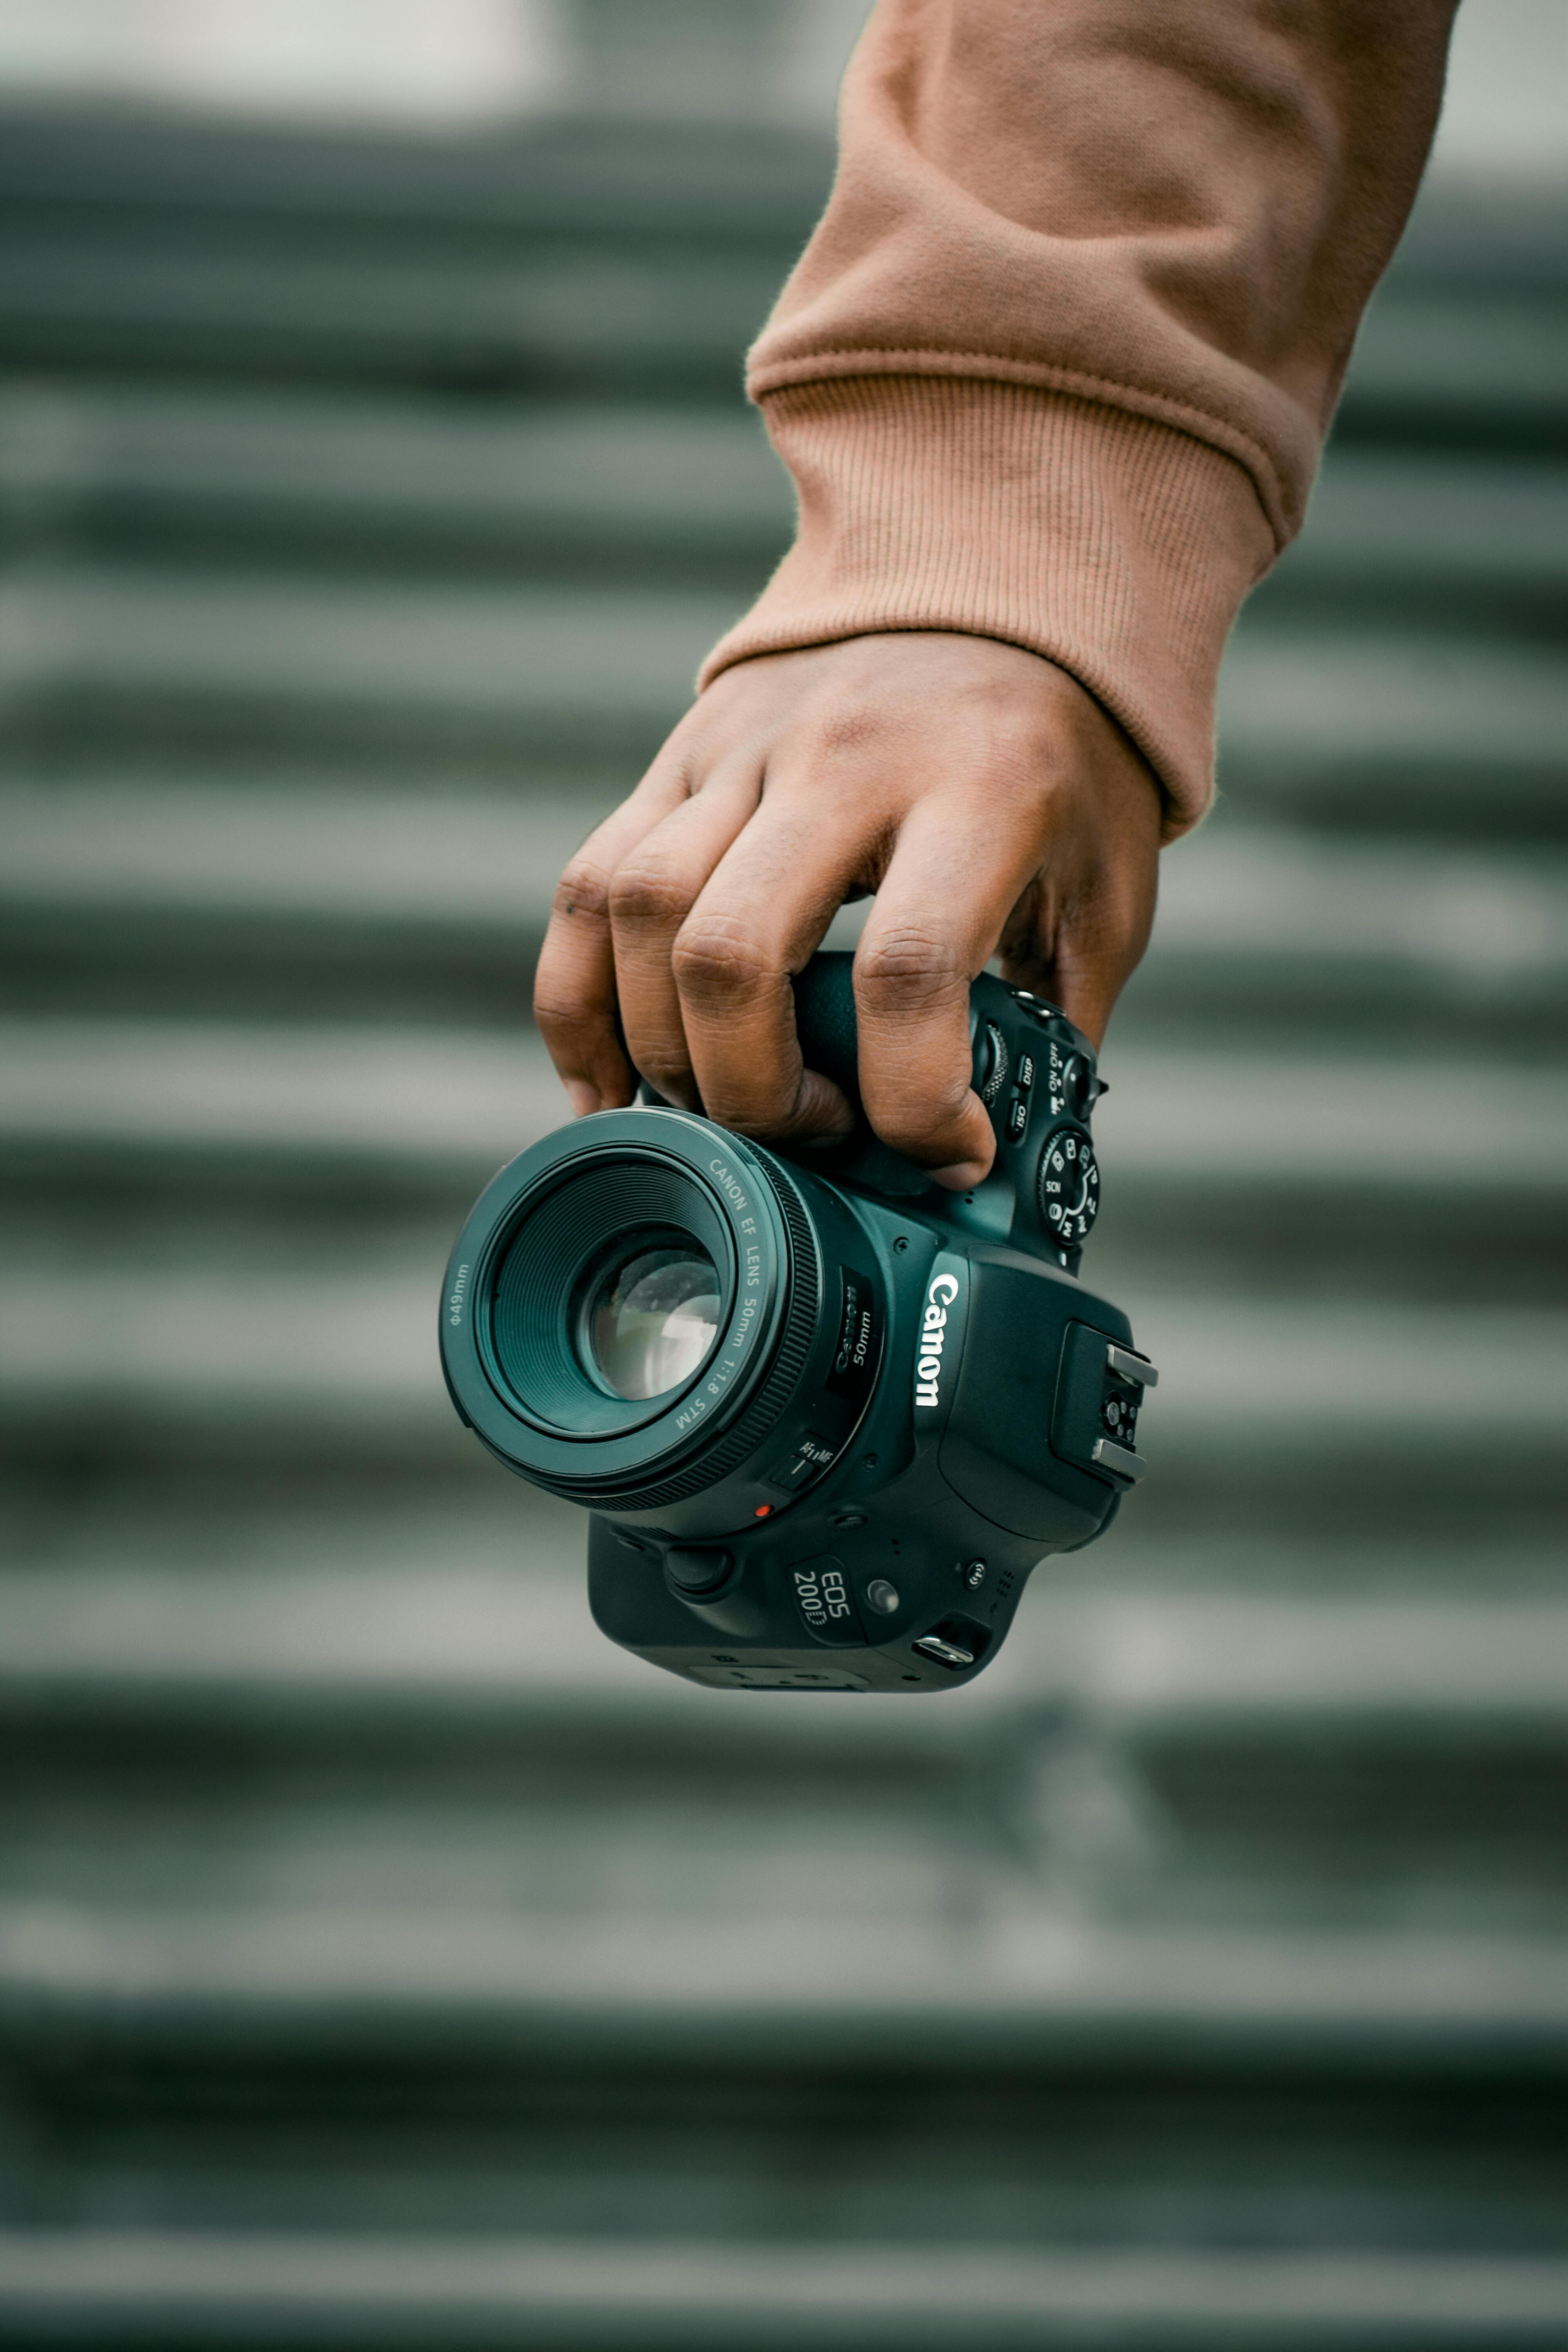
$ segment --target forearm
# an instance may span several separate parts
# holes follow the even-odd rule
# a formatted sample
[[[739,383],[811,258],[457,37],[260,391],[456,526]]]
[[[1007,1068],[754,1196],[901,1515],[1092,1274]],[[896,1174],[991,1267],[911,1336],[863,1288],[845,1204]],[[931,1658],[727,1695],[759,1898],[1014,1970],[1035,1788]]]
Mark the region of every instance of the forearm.
[[[839,175],[826,214],[752,355],[750,381],[801,494],[798,541],[761,601],[709,659],[704,679],[748,655],[910,626],[994,636],[1047,656],[1073,674],[1119,719],[1162,781],[1170,833],[1195,821],[1209,795],[1214,685],[1226,635],[1242,597],[1298,527],[1361,311],[1394,247],[1415,192],[1439,102],[1450,0],[1305,5],[1289,13],[1246,0],[880,0],[845,84]]]

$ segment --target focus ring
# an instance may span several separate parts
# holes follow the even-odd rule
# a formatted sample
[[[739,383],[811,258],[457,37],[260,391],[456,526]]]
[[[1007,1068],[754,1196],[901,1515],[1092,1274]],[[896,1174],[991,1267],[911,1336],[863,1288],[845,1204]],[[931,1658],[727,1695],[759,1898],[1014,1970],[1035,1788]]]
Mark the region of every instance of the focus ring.
[[[722,1442],[670,1476],[651,1485],[610,1489],[585,1482],[552,1479],[549,1483],[553,1492],[606,1512],[665,1508],[720,1482],[745,1460],[777,1422],[805,1368],[817,1327],[818,1255],[811,1223],[802,1201],[783,1168],[770,1156],[758,1152],[787,1229],[790,1261],[789,1301],[774,1361],[758,1393]]]

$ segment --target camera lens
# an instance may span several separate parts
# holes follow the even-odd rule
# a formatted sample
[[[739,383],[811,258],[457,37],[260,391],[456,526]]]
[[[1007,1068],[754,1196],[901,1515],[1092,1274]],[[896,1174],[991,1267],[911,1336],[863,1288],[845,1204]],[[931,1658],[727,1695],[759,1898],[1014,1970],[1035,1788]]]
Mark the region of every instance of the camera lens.
[[[593,1286],[583,1313],[580,1344],[591,1371],[617,1397],[637,1401],[659,1397],[690,1381],[711,1352],[719,1331],[721,1301],[719,1274],[709,1254],[691,1237],[684,1236],[649,1246],[647,1239],[621,1249]]]
[[[698,1544],[773,1517],[829,1469],[858,1424],[879,1374],[885,1313],[864,1230],[833,1190],[695,1116],[651,1107],[605,1113],[544,1139],[500,1172],[477,1204],[454,1252],[442,1297],[441,1359],[456,1402],[485,1444],[527,1478],[606,1512],[658,1512],[660,1528]]]

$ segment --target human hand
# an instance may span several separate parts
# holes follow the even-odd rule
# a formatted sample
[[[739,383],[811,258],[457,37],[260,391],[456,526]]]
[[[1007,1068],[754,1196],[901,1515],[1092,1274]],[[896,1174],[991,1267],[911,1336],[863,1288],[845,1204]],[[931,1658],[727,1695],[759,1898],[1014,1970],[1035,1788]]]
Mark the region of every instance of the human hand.
[[[741,663],[719,676],[676,729],[634,793],[588,839],[563,875],[537,972],[534,1013],[577,1112],[630,1103],[639,1072],[665,1096],[758,1139],[797,1142],[847,1131],[850,1109],[838,1087],[802,1065],[790,985],[845,901],[875,893],[855,961],[861,1098],[879,1137],[955,1191],[978,1183],[994,1157],[990,1118],[970,1086],[969,983],[999,950],[1005,978],[1055,1001],[1098,1046],[1115,998],[1142,953],[1152,920],[1163,804],[1152,771],[1116,724],[1070,676],[1042,657],[987,638],[914,631],[865,636]]]

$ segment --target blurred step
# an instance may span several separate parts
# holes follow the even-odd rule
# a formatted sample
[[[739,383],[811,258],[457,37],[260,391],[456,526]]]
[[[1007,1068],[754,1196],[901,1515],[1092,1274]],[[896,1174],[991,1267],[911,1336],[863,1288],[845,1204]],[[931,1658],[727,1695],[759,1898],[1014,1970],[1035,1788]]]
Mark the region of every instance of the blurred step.
[[[739,1836],[775,1861],[826,1818],[816,1875],[837,1887],[841,1849],[868,1839],[868,1876],[948,1868],[955,1846],[992,1891],[1021,1874],[1006,1902],[1071,1899],[1102,1919],[1193,1928],[1382,1932],[1418,1910],[1426,1925],[1528,1934],[1568,1931],[1559,1826],[1568,1783],[1568,1613],[1561,1599],[1262,1599],[1237,1594],[1092,1597],[1060,1563],[1041,1567],[1003,1659],[962,1705],[822,1708],[805,1696],[744,1707],[647,1670],[600,1638],[586,1612],[582,1519],[521,1496],[510,1541],[480,1514],[405,1509],[373,1560],[374,1517],[343,1532],[297,1511],[268,1556],[253,1523],[215,1524],[202,1563],[121,1560],[6,1573],[0,1674],[7,1777],[28,1795],[9,1812],[7,1883],[37,1893],[40,1830],[69,1823],[76,1894],[90,1853],[182,1850],[184,1884],[197,1887],[216,1866],[181,1790],[197,1784],[257,1852],[280,1856],[317,1832],[342,1838],[345,1886],[401,1820],[407,1885],[478,1838],[534,1853],[538,1898],[553,1916],[552,1819],[620,1872],[629,1833],[678,1880],[693,1868],[691,1841],[728,1856]],[[1122,1546],[1111,1544],[1100,1572],[1114,1580]],[[1296,1553],[1309,1588],[1317,1563]]]
[[[15,383],[0,394],[0,528],[12,546],[263,558],[465,572],[550,571],[565,580],[599,569],[623,581],[638,569],[737,576],[742,594],[773,565],[791,535],[790,485],[755,419],[733,404],[702,409],[602,404],[494,406],[472,402],[323,399],[281,390],[266,398],[246,394]]]
[[[323,1249],[314,1265],[303,1253],[145,1253],[134,1268],[115,1254],[115,1249],[66,1255],[52,1270],[34,1257],[0,1278],[0,1388],[12,1460],[294,1461],[484,1468],[483,1458],[453,1415],[437,1368],[433,1307],[445,1253],[440,1241],[393,1255]],[[1166,1294],[1137,1299],[1138,1338],[1164,1374],[1146,1449],[1159,1475],[1134,1502],[1139,1518],[1205,1511],[1216,1528],[1234,1511],[1280,1528],[1309,1495],[1326,1531],[1357,1518],[1384,1527],[1405,1513],[1414,1527],[1526,1525],[1564,1499],[1560,1402],[1568,1371],[1568,1317],[1539,1311]]]
[[[419,1249],[436,1265],[469,1202],[495,1167],[566,1120],[567,1105],[533,1032],[258,1026],[53,1019],[0,1021],[0,1168],[16,1237],[59,1248],[70,1220],[177,1261],[195,1217],[209,1257],[256,1255],[258,1217],[270,1219],[269,1264],[343,1243]],[[1363,1294],[1540,1306],[1563,1299],[1563,1200],[1568,1157],[1568,1094],[1558,1070],[1487,1061],[1479,1094],[1473,1059],[1334,1054],[1111,1051],[1096,1130],[1107,1183],[1089,1275],[1133,1302],[1203,1283],[1220,1296],[1272,1285],[1279,1297],[1354,1280]]]
[[[7,229],[0,352],[15,365],[392,381],[489,386],[663,383],[724,392],[821,204],[832,164],[825,142],[761,127],[557,122],[510,136],[421,142],[316,137],[181,121],[34,112],[8,121],[0,206]],[[1561,209],[1549,196],[1506,218],[1439,197],[1418,219],[1364,325],[1340,418],[1341,435],[1466,446],[1564,450],[1563,343],[1551,253]]]
[[[790,488],[755,419],[735,409],[326,398],[280,389],[268,395],[15,382],[0,396],[0,520],[13,545],[62,545],[85,551],[240,553],[432,567],[554,569],[563,578],[596,565],[697,565],[759,579],[788,542]],[[1362,604],[1512,626],[1560,629],[1568,593],[1568,474],[1559,466],[1507,458],[1435,457],[1350,446],[1331,450],[1303,537],[1259,593],[1264,607]]]
[[[39,110],[6,120],[0,208],[5,227],[0,359],[16,367],[477,389],[696,390],[732,399],[739,355],[756,331],[818,208],[832,170],[826,141],[763,127],[558,123],[472,138],[332,137],[151,115],[113,118]]]
[[[1568,971],[1568,866],[1544,844],[1511,852],[1479,841],[1461,848],[1410,838],[1348,837],[1241,822],[1226,809],[1163,860],[1158,922],[1147,958],[1130,985],[1111,1037],[1155,1029],[1192,1035],[1200,1024],[1228,1039],[1255,1022],[1271,1043],[1329,1024],[1343,1024],[1345,1042],[1360,1050],[1385,1037],[1389,1052],[1439,1033],[1492,1061],[1502,1035],[1511,1047],[1560,1036],[1563,977]],[[111,844],[115,834],[106,814],[95,822]]]
[[[10,1003],[56,1011],[99,1005],[259,1013],[297,1004],[318,1021],[332,1009],[391,1019],[459,1013],[514,1024],[526,998],[555,879],[572,851],[620,796],[610,776],[510,795],[432,781],[424,791],[357,789],[342,776],[229,775],[214,765],[205,778],[172,784],[132,771],[95,781],[34,776],[0,786],[0,984]],[[1359,1051],[1382,1035],[1392,1045],[1438,1034],[1488,1048],[1556,1043],[1568,1001],[1568,865],[1553,846],[1510,849],[1331,835],[1242,821],[1228,809],[1165,858],[1156,938],[1119,1014],[1111,1045],[1205,1024],[1222,1039],[1347,1024]]]
[[[1426,282],[1397,259],[1365,314],[1335,425],[1336,438],[1467,451],[1480,448],[1537,453],[1561,459],[1568,451],[1568,330],[1559,288],[1544,301],[1536,287],[1496,282],[1487,288]]]
[[[0,705],[17,751],[47,746],[52,756],[113,741],[121,759],[132,744],[258,751],[377,750],[407,759],[437,751],[536,759],[552,753],[645,760],[687,705],[699,662],[743,602],[675,589],[660,593],[334,583],[40,561],[14,569],[1,605],[7,627]],[[1221,785],[1239,804],[1374,831],[1406,822],[1421,832],[1560,834],[1568,722],[1568,683],[1551,655],[1433,635],[1289,632],[1243,620],[1221,681]]]
[[[1313,493],[1306,530],[1251,600],[1254,612],[1343,614],[1358,607],[1382,621],[1395,608],[1406,623],[1425,615],[1468,627],[1562,638],[1568,601],[1568,467],[1521,458],[1426,455],[1394,446],[1367,450],[1352,441],[1331,446]]]
[[[121,1762],[121,1790],[47,1783],[5,1840],[8,1889],[0,1907],[0,2037],[9,2063],[110,2026],[121,2053],[189,2034],[197,2048],[291,2057],[331,2045],[342,2060],[580,2052],[593,2057],[783,2069],[808,2055],[917,2064],[929,2046],[950,2066],[1139,2050],[1146,2063],[1205,2058],[1349,2070],[1367,2062],[1437,2068],[1568,2065],[1568,1939],[1562,1931],[1452,1925],[1418,1899],[1408,1920],[1307,1926],[1102,1920],[996,1838],[991,1851],[973,1851],[973,1824],[878,1796],[825,1827],[822,1791],[806,1785],[793,1808],[755,1801],[750,1818],[695,1797],[662,1809],[625,1791],[611,1807],[437,1781],[426,1799],[397,1782],[374,1792],[330,1777],[281,1790],[267,1780],[184,1794]]]
[[[738,358],[763,324],[790,257],[773,251],[627,249],[621,244],[538,235],[506,250],[461,250],[416,233],[378,242],[304,224],[261,248],[208,224],[152,236],[132,223],[18,222],[13,213],[0,259],[0,363],[24,370],[198,375],[513,393],[733,397]]]
[[[481,1020],[512,1029],[528,1017],[535,961],[557,875],[585,835],[624,793],[634,770],[515,797],[430,781],[426,790],[357,791],[339,774],[290,779],[227,776],[216,765],[202,781],[173,786],[134,774],[89,785],[39,779],[0,791],[0,984],[8,1001],[55,1010],[80,1007],[258,1015],[357,1016],[374,1023]]]
[[[0,1150],[9,1150],[13,1166],[36,1154],[59,1171],[145,1167],[170,1179],[296,1169],[317,1183],[413,1182],[462,1209],[496,1166],[568,1118],[571,1111],[522,1003],[516,1034],[299,1026],[272,1030],[205,1024],[16,1022],[0,1024]]]
[[[341,584],[59,563],[14,570],[0,602],[7,635],[0,667],[0,710],[14,740],[67,744],[220,742],[228,756],[247,746],[361,746],[407,754],[433,748],[537,757],[564,751],[643,761],[689,703],[698,666],[742,602],[693,593]]]
[[[442,1503],[335,1518],[307,1507],[214,1519],[203,1535],[133,1513],[131,1531],[29,1564],[20,1531],[0,1580],[0,1681],[12,1735],[26,1722],[111,1719],[195,1723],[211,1710],[258,1725],[316,1722],[439,1721],[459,1743],[464,1716],[507,1722],[519,1752],[568,1737],[659,1734],[679,1773],[691,1744],[734,1752],[812,1745],[822,1758],[924,1757],[929,1771],[992,1741],[1003,1716],[1044,1737],[1063,1705],[1086,1712],[1117,1739],[1228,1732],[1289,1743],[1357,1725],[1405,1729],[1413,1739],[1512,1728],[1568,1743],[1568,1599],[1488,1586],[1521,1570],[1503,1550],[1426,1555],[1450,1584],[1468,1571],[1471,1592],[1352,1594],[1316,1587],[1317,1557],[1300,1538],[1277,1541],[1303,1594],[1116,1589],[1129,1547],[1121,1537],[1100,1550],[1087,1585],[1060,1559],[1038,1569],[1005,1652],[960,1706],[824,1709],[784,1693],[767,1709],[741,1708],[647,1669],[595,1633],[586,1612],[584,1515],[519,1484],[489,1508],[454,1518]],[[1144,1544],[1142,1574],[1160,1574]]]
[[[1565,207],[1562,188],[1521,181],[1488,185],[1436,176],[1423,188],[1395,257],[1364,320],[1335,427],[1335,441],[1361,440],[1454,452],[1483,446],[1565,454],[1568,449],[1568,409],[1564,405]]]
[[[195,2347],[229,2343],[375,2346],[415,2344],[593,2346],[617,2352],[692,2352],[725,2345],[742,2352],[952,2352],[983,2339],[1007,2351],[1093,2344],[1112,2352],[1161,2352],[1180,2346],[1398,2347],[1486,2347],[1568,2344],[1568,2263],[1550,2259],[1147,2249],[963,2252],[676,2239],[672,2243],[474,2241],[185,2233],[137,2236],[108,2231],[14,2233],[0,2242],[0,2311],[16,2345],[161,2340]]]
[[[351,226],[395,248],[425,229],[456,240],[513,242],[523,234],[622,237],[635,246],[667,238],[722,250],[731,244],[776,246],[786,266],[813,226],[831,175],[834,151],[828,133],[765,123],[553,116],[445,136],[255,122],[180,110],[8,105],[0,148],[0,203],[23,221],[58,217],[109,232],[130,222],[152,237],[185,224],[294,236]]]
[[[1222,671],[1219,699],[1219,787],[1239,808],[1357,833],[1407,827],[1413,835],[1452,833],[1473,837],[1561,836],[1568,753],[1568,678],[1555,652],[1395,628],[1351,635],[1325,627],[1280,629],[1262,611],[1243,616]]]

